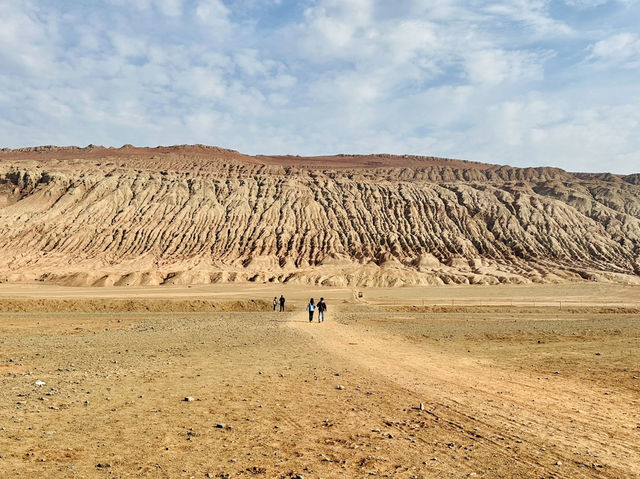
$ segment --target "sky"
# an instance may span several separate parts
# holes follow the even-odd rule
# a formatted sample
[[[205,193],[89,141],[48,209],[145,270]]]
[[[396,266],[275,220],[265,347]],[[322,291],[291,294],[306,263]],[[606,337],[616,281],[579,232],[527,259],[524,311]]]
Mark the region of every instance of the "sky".
[[[300,0],[0,0],[0,147],[59,145],[149,146],[199,143],[235,149],[248,154],[289,154],[386,153],[437,156],[516,166],[555,166],[571,171],[629,173],[640,172],[640,0]]]

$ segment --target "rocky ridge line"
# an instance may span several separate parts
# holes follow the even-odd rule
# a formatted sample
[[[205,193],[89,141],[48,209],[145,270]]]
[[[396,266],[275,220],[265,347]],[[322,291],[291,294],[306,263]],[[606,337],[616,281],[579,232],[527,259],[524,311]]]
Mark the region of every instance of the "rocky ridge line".
[[[514,168],[437,158],[383,155],[345,155],[333,157],[250,157],[231,150],[199,146],[107,149],[100,147],[2,151],[0,155],[0,263],[5,281],[45,281],[73,285],[98,285],[183,284],[229,281],[295,282],[331,285],[394,286],[409,284],[489,284],[595,280],[640,283],[640,187],[637,176],[572,174],[556,168]]]

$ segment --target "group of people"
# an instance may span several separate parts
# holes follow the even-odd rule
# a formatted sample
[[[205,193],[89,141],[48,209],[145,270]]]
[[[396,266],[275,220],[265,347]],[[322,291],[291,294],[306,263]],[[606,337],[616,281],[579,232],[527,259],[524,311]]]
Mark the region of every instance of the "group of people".
[[[313,322],[313,318],[315,310],[318,310],[318,323],[324,322],[325,318],[325,313],[327,309],[326,303],[324,302],[324,298],[321,297],[318,303],[314,305],[314,299],[311,297],[306,309],[309,315],[309,322]]]
[[[274,297],[273,302],[273,312],[277,310],[278,303],[280,307],[280,312],[284,312],[285,310],[285,298],[282,294],[279,299],[276,297]]]
[[[324,302],[324,298],[321,297],[318,303],[315,303],[313,298],[311,297],[306,309],[309,315],[309,322],[313,322],[314,313],[317,309],[318,313],[318,322],[320,323],[325,321],[325,313],[327,309],[326,303]],[[285,304],[286,300],[282,294],[279,299],[276,297],[273,298],[273,311],[277,310],[279,304],[279,311],[284,313],[285,309]]]

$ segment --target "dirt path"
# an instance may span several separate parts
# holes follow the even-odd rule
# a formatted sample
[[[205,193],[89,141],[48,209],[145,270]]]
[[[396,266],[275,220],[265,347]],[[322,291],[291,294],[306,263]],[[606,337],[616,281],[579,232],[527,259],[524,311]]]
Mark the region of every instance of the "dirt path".
[[[487,361],[461,356],[456,357],[409,342],[403,338],[369,329],[355,328],[339,322],[342,311],[333,311],[335,316],[322,325],[308,324],[305,313],[289,325],[309,334],[319,347],[347,362],[369,370],[372,376],[380,377],[390,386],[389,393],[397,386],[415,398],[415,407],[422,403],[426,412],[445,428],[458,430],[462,435],[472,439],[484,453],[474,458],[480,468],[487,465],[487,456],[498,457],[513,470],[526,469],[554,477],[640,477],[640,429],[639,398],[632,392],[617,391],[613,393],[605,387],[588,387],[568,376],[538,377],[529,373],[500,368]]]

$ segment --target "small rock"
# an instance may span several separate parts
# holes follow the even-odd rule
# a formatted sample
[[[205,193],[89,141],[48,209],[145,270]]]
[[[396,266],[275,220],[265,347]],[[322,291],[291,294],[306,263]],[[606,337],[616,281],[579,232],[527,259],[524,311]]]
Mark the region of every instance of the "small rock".
[[[36,380],[34,383],[34,385],[40,387],[46,385],[46,382],[40,380]]]
[[[344,390],[344,386],[340,385],[339,385],[335,388],[338,390]]]
[[[419,410],[422,411],[424,410],[424,406],[422,402],[419,404]]]
[[[106,462],[104,463],[99,463],[95,466],[98,468],[110,468],[112,466],[111,463]]]
[[[214,428],[222,429],[226,428],[226,424],[222,423],[218,423],[214,425]]]
[[[562,466],[562,462],[561,461],[557,461],[556,464],[558,466]]]
[[[183,401],[186,402],[191,402],[195,400],[193,397],[192,397],[186,396],[188,397],[184,397]]]

